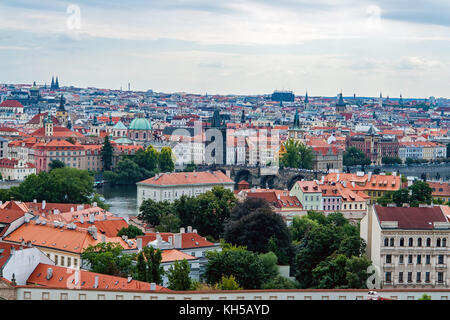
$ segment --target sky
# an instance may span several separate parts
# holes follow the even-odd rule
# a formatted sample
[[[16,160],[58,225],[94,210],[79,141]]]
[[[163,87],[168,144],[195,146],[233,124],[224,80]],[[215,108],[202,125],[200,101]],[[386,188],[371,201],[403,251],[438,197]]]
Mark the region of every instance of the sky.
[[[436,0],[251,0],[129,0],[125,1],[99,0],[62,1],[48,0],[0,0],[0,83],[27,83],[50,84],[52,76],[58,76],[61,86],[91,87],[127,90],[129,82],[132,90],[153,90],[157,92],[183,92],[205,94],[268,94],[276,90],[292,90],[296,95],[333,96],[342,91],[344,96],[388,96],[396,99],[401,93],[404,98],[450,97],[450,1]]]

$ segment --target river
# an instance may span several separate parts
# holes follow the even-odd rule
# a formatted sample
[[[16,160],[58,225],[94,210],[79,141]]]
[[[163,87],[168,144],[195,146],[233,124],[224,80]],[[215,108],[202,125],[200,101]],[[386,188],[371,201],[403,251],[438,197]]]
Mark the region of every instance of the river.
[[[122,217],[133,216],[137,216],[137,193],[137,185],[125,185],[117,186],[104,185],[104,186],[96,188],[96,191],[101,194],[102,194],[106,201],[105,201],[110,207],[109,211],[117,215]]]

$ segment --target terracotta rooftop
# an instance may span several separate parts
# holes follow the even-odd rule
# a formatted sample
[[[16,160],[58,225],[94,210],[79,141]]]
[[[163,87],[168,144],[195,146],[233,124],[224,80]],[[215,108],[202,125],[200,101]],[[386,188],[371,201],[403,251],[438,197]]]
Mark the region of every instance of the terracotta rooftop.
[[[146,291],[150,291],[150,283],[134,280],[129,281],[125,278],[97,273],[84,270],[79,270],[79,275],[78,284],[76,281],[76,271],[72,269],[59,266],[56,266],[40,263],[31,274],[27,280],[27,285],[34,285],[43,286],[51,288],[60,288],[87,289],[110,290],[115,290]],[[170,292],[170,290],[157,284],[156,287],[156,291]],[[52,275],[50,279],[47,279],[47,271],[50,267],[52,270]],[[98,287],[94,288],[96,276],[98,280]]]
[[[383,207],[375,204],[374,208],[380,222],[387,221],[398,221],[398,229],[434,229],[433,222],[447,222],[447,219],[440,206],[428,207]]]
[[[169,173],[164,173],[160,175],[138,182],[138,184],[157,185],[163,186],[167,185],[208,184],[234,184],[234,181],[227,176],[221,171],[215,171],[213,172],[191,172]]]

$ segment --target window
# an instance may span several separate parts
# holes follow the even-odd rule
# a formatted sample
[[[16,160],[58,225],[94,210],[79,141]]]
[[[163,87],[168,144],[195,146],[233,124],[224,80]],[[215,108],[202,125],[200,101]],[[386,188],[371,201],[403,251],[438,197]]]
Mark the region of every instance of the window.
[[[42,295],[42,300],[49,300],[49,292],[43,292]]]
[[[421,264],[422,263],[421,260],[421,255],[417,255],[417,264]]]
[[[417,272],[416,278],[416,282],[420,283],[421,281],[421,272]]]
[[[390,241],[390,246],[394,246],[394,238],[391,238]]]
[[[438,264],[444,264],[444,256],[442,255],[438,255]]]
[[[431,255],[430,257],[430,255],[426,255],[426,264],[430,264]]]
[[[412,255],[408,255],[408,263],[411,264],[412,264],[413,256]]]
[[[385,282],[387,283],[391,283],[391,272],[386,272],[385,277]]]
[[[75,268],[76,266],[77,268],[78,259],[74,259],[73,263]]]
[[[86,300],[86,294],[79,294],[79,300]]]
[[[64,256],[61,256],[61,261],[60,259],[61,263],[61,266],[64,266]]]
[[[389,244],[389,240],[390,239],[386,238],[384,240],[384,246],[386,246],[386,248]]]
[[[389,264],[391,263],[391,255],[386,255],[386,263]]]
[[[443,272],[438,272],[437,275],[438,283],[443,283]]]
[[[425,282],[429,283],[430,281],[430,272],[426,272],[425,275]]]
[[[31,298],[31,292],[27,291],[25,292],[24,293],[24,299],[26,300],[30,300]]]
[[[54,259],[55,261],[55,265],[58,265],[58,255],[55,255]]]
[[[68,294],[66,293],[61,293],[60,296],[60,300],[68,300]]]
[[[403,247],[404,245],[404,238],[401,238],[400,241],[400,246]]]
[[[399,280],[398,278],[399,283],[403,283],[403,272],[399,272]]]
[[[408,280],[407,278],[408,283],[411,283],[412,281],[412,272],[408,272]]]
[[[97,299],[100,300],[105,300],[105,295],[103,294],[98,294]]]
[[[409,246],[412,247],[413,245],[413,238],[409,238]]]
[[[399,255],[399,264],[403,264],[404,262],[404,256],[403,255]]]
[[[442,247],[446,247],[446,238],[443,238],[442,241]]]
[[[417,242],[417,246],[420,247],[422,246],[422,238],[418,238]]]
[[[439,237],[436,241],[436,247],[440,247],[441,245],[441,240]]]
[[[71,265],[71,257],[68,257],[67,260],[67,266],[70,267]]]
[[[429,247],[431,246],[431,239],[429,238],[427,238],[426,242],[426,246]]]

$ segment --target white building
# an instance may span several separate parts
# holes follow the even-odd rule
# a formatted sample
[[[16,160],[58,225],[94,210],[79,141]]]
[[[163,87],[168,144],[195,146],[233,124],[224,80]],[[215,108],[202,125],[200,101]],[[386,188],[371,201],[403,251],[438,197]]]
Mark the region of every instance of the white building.
[[[449,268],[450,258],[450,252],[447,246],[450,234],[450,224],[440,206],[420,207],[411,208],[405,207],[383,207],[376,205],[370,207],[368,215],[361,220],[361,236],[367,243],[367,254],[379,272],[380,283],[383,288],[427,288],[446,289],[450,288]]]
[[[210,190],[216,186],[221,186],[231,191],[234,191],[234,181],[220,171],[208,172],[191,172],[169,173],[165,173],[157,175],[153,178],[147,179],[137,183],[137,207],[139,208],[142,202],[147,199],[151,199],[155,201],[162,201],[166,200],[171,202],[179,198],[183,195],[190,196],[197,196]]]

